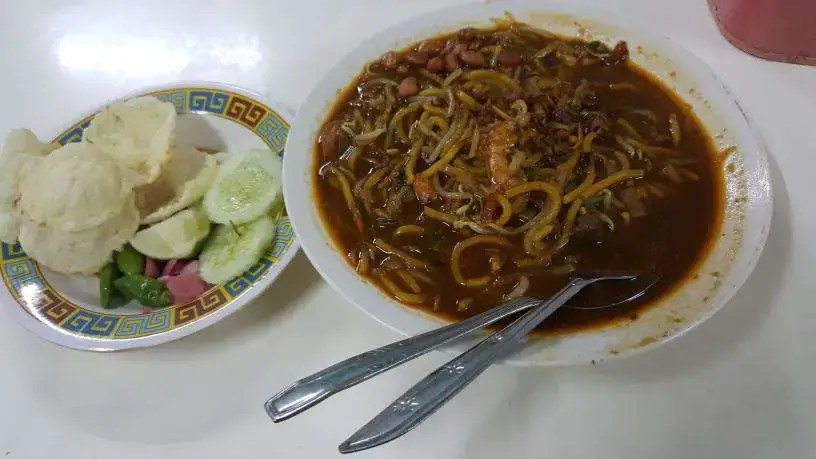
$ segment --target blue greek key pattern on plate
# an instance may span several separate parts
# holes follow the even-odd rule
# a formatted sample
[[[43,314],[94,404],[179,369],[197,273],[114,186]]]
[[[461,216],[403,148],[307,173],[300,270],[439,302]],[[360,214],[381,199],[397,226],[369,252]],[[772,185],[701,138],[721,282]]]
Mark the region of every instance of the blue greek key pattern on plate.
[[[12,244],[8,244],[2,243],[2,260],[10,260],[20,258],[26,256],[19,243]]]
[[[85,129],[90,125],[91,117],[88,117],[68,131],[60,136],[57,137],[56,143],[61,146],[71,143],[79,142],[82,138],[82,134]]]
[[[183,90],[175,90],[156,94],[155,95],[156,98],[164,102],[168,102],[173,104],[176,109],[177,113],[183,113],[187,112],[186,105],[186,99],[187,93]]]
[[[187,112],[204,112],[216,114],[223,114],[226,108],[230,95],[224,92],[209,90],[194,90],[189,93]]]
[[[132,316],[126,316],[122,318],[120,325],[116,330],[114,336],[116,338],[132,338],[152,334],[170,329],[172,324],[172,317],[170,309],[165,309],[148,315]]]
[[[123,316],[118,316],[106,314],[100,314],[86,310],[78,310],[66,320],[63,326],[66,330],[77,332],[87,335],[100,336],[109,336]]]
[[[272,259],[276,261],[286,252],[291,244],[289,241],[293,240],[295,236],[294,231],[288,218],[284,218],[279,224],[276,230],[276,237],[270,248],[271,250],[268,255]]]
[[[283,151],[288,135],[288,128],[276,113],[269,113],[261,122],[257,127],[257,131],[265,140],[270,147],[272,151],[277,153]]]
[[[37,263],[26,255],[19,244],[2,244],[0,270],[5,285],[20,306],[37,317],[71,334],[114,340],[139,338],[169,331],[227,306],[256,283],[263,279],[270,269],[290,248],[296,237],[288,218],[283,216],[278,224],[275,238],[266,251],[262,260],[236,279],[212,288],[196,300],[156,311],[126,315],[112,314],[87,308],[71,302],[53,288],[42,274]],[[174,88],[146,93],[174,105],[179,114],[194,112],[215,115],[234,122],[251,131],[265,142],[273,152],[282,152],[290,127],[282,117],[263,103],[226,90],[205,88]],[[81,140],[83,130],[89,126],[92,116],[88,116],[56,137],[52,142],[60,146]]]
[[[9,279],[11,285],[11,289],[18,294],[22,295],[22,288],[33,284],[39,288],[42,288],[42,283],[36,268],[34,261],[28,258],[24,258],[6,263],[3,267],[5,274]]]
[[[276,236],[271,245],[266,250],[262,259],[242,275],[223,285],[226,292],[233,296],[237,296],[248,288],[254,283],[262,279],[273,265],[288,249],[294,239],[294,232],[288,217],[281,217],[276,228]]]

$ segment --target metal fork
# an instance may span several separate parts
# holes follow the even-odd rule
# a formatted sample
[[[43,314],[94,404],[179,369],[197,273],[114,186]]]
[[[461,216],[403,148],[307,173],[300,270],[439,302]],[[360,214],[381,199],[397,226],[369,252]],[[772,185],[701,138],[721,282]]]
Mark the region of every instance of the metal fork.
[[[540,302],[535,308],[500,331],[494,333],[472,348],[444,365],[416,384],[340,445],[338,449],[342,454],[368,449],[391,441],[408,432],[435,412],[497,360],[504,358],[516,351],[526,335],[586,286],[602,280],[634,280],[637,275],[620,275],[574,278],[549,300]]]
[[[550,299],[521,298],[509,301],[484,313],[350,358],[296,382],[269,399],[264,406],[268,414],[276,423],[285,420],[313,406],[332,395],[424,354],[436,348],[519,312],[536,308],[500,332],[495,333],[476,346],[428,376],[340,446],[340,452],[352,452],[370,448],[397,438],[420,423],[477,376],[496,360],[507,356],[531,330],[587,285],[604,280],[633,280],[637,275],[604,274],[575,277],[560,291]]]
[[[542,300],[530,298],[519,298],[505,303],[500,306],[473,317],[357,355],[295,382],[270,398],[265,405],[266,411],[274,422],[283,421],[315,405],[336,393],[360,383],[378,374],[409,361],[443,345],[490,325],[502,319],[540,304]]]

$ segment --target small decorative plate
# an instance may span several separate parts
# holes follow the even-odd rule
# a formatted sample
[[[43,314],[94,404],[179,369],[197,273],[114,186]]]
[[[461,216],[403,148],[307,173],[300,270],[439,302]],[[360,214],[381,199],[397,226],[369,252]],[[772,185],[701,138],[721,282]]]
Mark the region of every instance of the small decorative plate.
[[[26,328],[41,337],[63,346],[84,350],[109,351],[156,345],[176,339],[207,327],[239,309],[268,288],[293,257],[299,246],[285,211],[278,223],[275,238],[258,264],[231,281],[211,288],[199,297],[186,303],[152,311],[129,305],[108,311],[98,306],[98,281],[96,277],[70,276],[52,272],[27,256],[19,245],[2,245],[0,256],[0,272],[6,287],[0,295],[3,307]],[[179,115],[176,130],[176,139],[208,151],[240,151],[252,148],[266,147],[276,153],[282,153],[289,130],[286,109],[263,102],[261,96],[235,87],[209,83],[190,83],[151,88],[123,98],[151,95],[174,104]],[[89,124],[94,112],[71,125],[51,141],[59,146],[80,140],[82,132]]]

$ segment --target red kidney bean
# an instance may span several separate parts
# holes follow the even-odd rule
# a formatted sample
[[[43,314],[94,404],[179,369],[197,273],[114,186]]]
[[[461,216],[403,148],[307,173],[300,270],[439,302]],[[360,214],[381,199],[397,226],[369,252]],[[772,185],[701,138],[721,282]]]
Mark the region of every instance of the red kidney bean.
[[[403,79],[398,88],[397,92],[400,97],[406,97],[416,95],[419,91],[419,86],[416,77],[408,77]]]
[[[468,51],[462,52],[460,56],[462,61],[470,66],[475,67],[483,67],[486,62],[484,55],[476,51],[472,51]]]
[[[500,65],[510,67],[519,65],[522,61],[522,56],[516,53],[504,50],[499,53],[498,60]]]
[[[416,51],[414,52],[410,52],[405,55],[405,60],[412,64],[419,65],[423,65],[427,62],[429,58],[429,53],[420,51]]]
[[[452,72],[459,68],[460,64],[459,58],[457,54],[452,52],[447,54],[443,57],[445,68],[448,72]]]
[[[388,51],[383,57],[381,61],[383,66],[387,70],[393,70],[398,65],[399,61],[399,54],[394,51]]]
[[[458,55],[459,55],[463,52],[467,51],[468,47],[468,45],[464,43],[457,43],[453,48],[452,53]]]
[[[439,57],[433,57],[427,63],[426,67],[429,72],[436,73],[440,72],[444,68],[444,64],[443,60]]]

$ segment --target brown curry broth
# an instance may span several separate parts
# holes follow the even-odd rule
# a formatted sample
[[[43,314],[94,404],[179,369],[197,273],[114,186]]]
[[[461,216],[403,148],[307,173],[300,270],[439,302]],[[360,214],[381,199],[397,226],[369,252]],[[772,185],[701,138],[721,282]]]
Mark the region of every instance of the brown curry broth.
[[[697,118],[671,90],[630,62],[625,65],[577,67],[571,82],[576,85],[583,79],[600,82],[629,83],[636,86],[636,90],[596,90],[606,112],[624,108],[650,108],[664,124],[672,112],[676,114],[682,128],[682,139],[677,149],[700,160],[685,167],[700,176],[699,180],[673,184],[655,171],[647,172],[645,180],[656,179],[670,186],[670,191],[663,199],[651,198],[644,203],[648,215],[632,219],[628,226],[616,218],[616,231],[608,232],[604,243],[598,245],[585,239],[575,239],[553,259],[553,266],[559,266],[567,256],[580,256],[579,270],[613,269],[645,273],[640,279],[630,284],[603,283],[592,286],[568,304],[597,306],[620,301],[646,289],[643,294],[612,308],[589,310],[561,308],[536,331],[548,334],[596,327],[622,320],[634,320],[641,311],[681,285],[695,264],[703,260],[722,220],[723,180],[713,143]],[[366,214],[367,234],[363,240],[356,228],[341,193],[318,176],[315,169],[316,201],[321,215],[338,248],[348,254],[359,242],[380,237],[397,245],[413,245],[422,251],[422,258],[438,266],[431,274],[438,287],[432,290],[425,283],[423,292],[429,300],[426,304],[408,305],[451,320],[460,320],[480,313],[502,302],[501,293],[488,294],[460,286],[453,277],[450,268],[450,255],[454,245],[465,237],[438,221],[421,218],[422,207],[417,201],[404,205],[396,226],[378,229]],[[568,275],[555,276],[546,272],[552,268],[520,269],[507,262],[501,273],[523,272],[529,276],[531,286],[524,295],[548,297],[564,285]],[[479,276],[488,271],[488,246],[477,246],[465,251],[462,258],[462,271],[466,277]],[[340,96],[327,121],[339,118],[361,80],[357,80]],[[397,226],[415,223],[429,229],[423,237],[406,235],[394,240],[392,233]],[[502,252],[512,254],[511,259],[524,258],[521,236],[510,238],[514,245]],[[465,311],[457,311],[457,299],[473,297],[473,304]],[[367,163],[359,160],[354,175],[360,177],[369,172]],[[417,74],[415,67],[406,74],[389,74],[394,80]],[[391,296],[372,276],[364,276],[372,283]],[[439,309],[434,311],[432,302],[435,295],[440,295]],[[637,130],[639,126],[635,117],[626,117]],[[425,167],[421,159],[417,171]],[[319,165],[320,159],[317,147],[315,153]],[[542,38],[542,47],[548,40]]]

